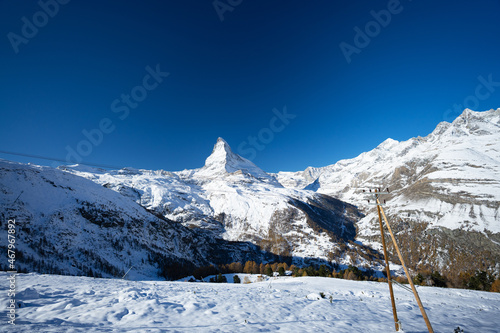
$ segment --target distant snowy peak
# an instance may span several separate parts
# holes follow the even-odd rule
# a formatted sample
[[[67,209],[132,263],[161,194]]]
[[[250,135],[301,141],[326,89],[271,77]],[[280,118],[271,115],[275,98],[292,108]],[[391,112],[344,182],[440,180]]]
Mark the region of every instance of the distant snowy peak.
[[[434,139],[439,139],[444,137],[451,138],[457,138],[457,137],[473,135],[479,136],[495,134],[500,131],[500,107],[499,109],[479,112],[468,109],[465,109],[462,114],[455,119],[452,123],[444,122],[439,123],[435,130],[426,138],[431,140]]]
[[[463,113],[452,122],[452,127],[462,129],[465,133],[469,134],[478,135],[488,135],[498,133],[500,130],[500,107],[499,109],[480,112],[473,111],[469,109],[465,109]]]
[[[380,144],[377,148],[384,150],[389,150],[395,146],[399,143],[399,141],[389,138],[388,138]]]
[[[378,161],[391,162],[392,166],[396,165],[401,158],[418,158],[423,153],[439,152],[450,149],[450,145],[464,142],[464,138],[469,137],[468,141],[474,138],[490,141],[486,136],[498,136],[500,132],[500,108],[480,112],[467,109],[451,123],[443,121],[437,125],[433,132],[424,137],[415,137],[405,141],[399,141],[388,138],[371,151],[365,152],[353,159],[341,160],[334,164],[318,168],[308,167],[305,171],[291,172],[280,172],[276,174],[277,179],[286,187],[293,188],[303,188],[310,185],[318,179],[324,180],[321,175],[341,172],[347,169],[352,170],[359,174],[371,172],[365,164],[369,162],[373,170],[371,163]]]
[[[451,123],[443,121],[437,125],[433,132],[425,137],[417,137],[401,142],[388,138],[369,153],[384,156],[385,154],[394,155],[404,155],[408,153],[410,149],[415,148],[421,144],[426,143],[461,141],[466,137],[471,135],[475,136],[496,135],[500,132],[500,109],[479,112],[467,109]]]
[[[195,173],[195,176],[208,177],[214,177],[241,172],[243,174],[252,176],[261,179],[276,180],[271,176],[258,167],[252,162],[234,153],[227,142],[223,139],[219,137],[210,156],[205,160],[205,165]]]
[[[474,111],[470,109],[465,109],[462,114],[453,121],[453,123],[461,122],[461,118],[463,120],[474,121],[474,120],[483,122],[486,121],[494,121],[496,118],[496,122],[500,121],[500,108],[496,109],[491,109],[487,111]]]

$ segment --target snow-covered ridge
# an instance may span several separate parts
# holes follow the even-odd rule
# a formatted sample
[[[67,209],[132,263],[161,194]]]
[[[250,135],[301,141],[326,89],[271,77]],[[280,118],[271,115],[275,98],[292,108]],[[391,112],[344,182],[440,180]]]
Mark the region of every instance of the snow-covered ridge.
[[[451,123],[443,122],[437,125],[436,129],[425,137],[417,137],[401,142],[389,138],[371,151],[363,153],[356,158],[340,161],[332,165],[315,169],[316,179],[304,178],[304,172],[276,174],[278,179],[284,185],[297,188],[305,187],[318,192],[328,194],[368,209],[365,199],[361,193],[361,188],[378,187],[390,187],[393,191],[388,211],[394,214],[409,214],[416,220],[429,222],[433,226],[443,226],[453,229],[465,228],[470,230],[500,232],[500,109],[481,112],[477,112],[467,109]],[[427,184],[426,190],[420,189],[418,184]]]

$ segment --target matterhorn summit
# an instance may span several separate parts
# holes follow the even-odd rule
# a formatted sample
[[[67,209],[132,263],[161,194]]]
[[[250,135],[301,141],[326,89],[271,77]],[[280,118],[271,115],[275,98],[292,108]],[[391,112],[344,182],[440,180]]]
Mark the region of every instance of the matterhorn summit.
[[[242,174],[247,176],[251,176],[258,179],[276,182],[274,178],[255,165],[254,163],[234,153],[228,143],[224,139],[219,137],[210,156],[206,159],[204,167],[201,168],[194,174],[199,177],[208,177],[210,178],[223,176],[229,174]]]

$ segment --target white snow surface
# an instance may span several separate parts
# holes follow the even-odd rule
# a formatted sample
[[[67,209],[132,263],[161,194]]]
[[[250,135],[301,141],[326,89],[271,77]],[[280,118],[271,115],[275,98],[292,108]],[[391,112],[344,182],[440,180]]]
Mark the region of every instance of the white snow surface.
[[[21,307],[16,309],[16,325],[8,325],[6,315],[0,322],[0,331],[7,332],[153,332],[338,332],[394,332],[394,325],[387,284],[315,277],[282,277],[266,278],[262,281],[245,284],[228,284],[151,281],[133,281],[50,275],[30,274],[17,274],[16,281],[16,303]],[[418,291],[435,332],[453,332],[458,326],[466,332],[487,333],[499,332],[500,294],[467,290],[426,287],[417,287]],[[412,293],[394,286],[398,316],[405,333],[428,332]],[[2,292],[8,289],[7,272],[0,272],[0,288]],[[7,306],[7,297],[1,296],[0,305],[4,310]],[[253,276],[249,281],[259,281]]]

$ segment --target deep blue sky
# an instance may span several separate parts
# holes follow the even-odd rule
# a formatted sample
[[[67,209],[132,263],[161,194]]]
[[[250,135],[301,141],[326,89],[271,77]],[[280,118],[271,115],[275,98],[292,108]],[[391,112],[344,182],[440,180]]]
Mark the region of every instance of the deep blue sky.
[[[302,170],[309,166],[325,166],[372,149],[388,137],[399,140],[430,133],[440,121],[451,120],[459,115],[458,111],[446,112],[456,104],[483,110],[500,107],[500,86],[476,89],[481,83],[478,77],[500,83],[500,0],[458,1],[401,0],[398,7],[395,1],[278,1],[232,0],[234,7],[219,16],[211,0],[141,1],[72,1],[60,6],[53,18],[40,12],[43,8],[35,1],[2,0],[0,4],[0,150],[66,159],[68,147],[85,153],[80,155],[84,162],[152,169],[178,170],[201,167],[220,135],[236,150],[268,172]],[[154,70],[158,64],[161,72],[170,73],[159,85],[152,78],[145,82],[151,90],[125,117],[126,104],[119,99],[133,90],[140,99],[147,66]],[[368,25],[372,36],[368,45],[361,45],[348,64],[340,46],[342,42],[355,46],[356,26],[364,32]],[[81,131],[97,129],[103,120],[113,131],[103,134],[100,144],[82,143],[86,138]],[[394,11],[385,27],[375,24],[371,11],[387,10],[388,6]],[[51,165],[49,161],[0,154],[0,158]],[[285,106],[288,114],[296,116],[285,125],[273,113],[274,107],[282,113]],[[40,26],[36,35],[25,27],[23,41],[23,17]],[[248,136],[259,137],[257,143],[262,150],[257,152]]]

